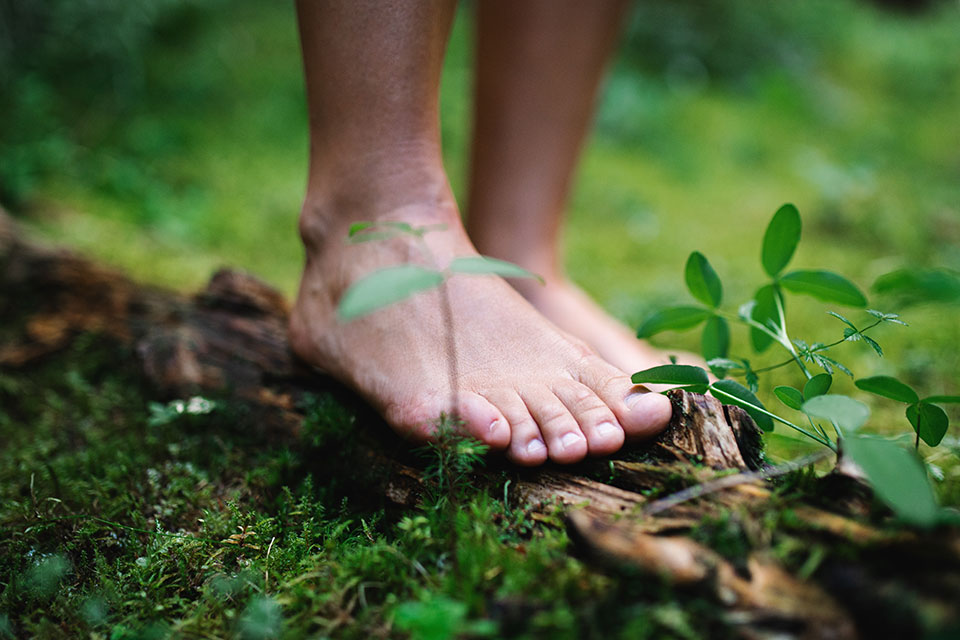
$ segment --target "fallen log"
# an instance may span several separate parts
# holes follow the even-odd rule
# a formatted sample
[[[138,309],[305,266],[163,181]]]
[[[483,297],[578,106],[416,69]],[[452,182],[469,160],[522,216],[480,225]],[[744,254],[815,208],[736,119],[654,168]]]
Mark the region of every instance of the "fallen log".
[[[528,471],[508,470],[510,503],[526,505],[532,512],[565,509],[570,533],[579,550],[619,571],[626,567],[702,592],[728,610],[731,624],[746,637],[852,638],[875,631],[891,584],[905,588],[885,563],[884,549],[896,548],[900,558],[922,558],[935,546],[939,562],[912,566],[911,585],[933,584],[921,596],[937,602],[960,602],[960,540],[954,530],[932,536],[889,534],[860,517],[863,512],[832,512],[807,504],[786,504],[773,492],[764,475],[762,435],[747,413],[706,396],[676,390],[670,393],[675,413],[668,429],[652,442],[621,452],[616,459]],[[227,269],[216,272],[204,290],[193,297],[135,283],[122,274],[71,253],[30,241],[0,212],[0,368],[21,368],[66,348],[79,334],[98,333],[133,347],[144,376],[161,399],[183,398],[198,394],[220,394],[241,400],[259,412],[261,428],[296,440],[304,421],[304,397],[330,385],[290,353],[286,335],[287,303],[277,291],[249,274]],[[804,533],[817,544],[845,543],[869,550],[875,564],[852,569],[833,563],[802,576],[792,574],[763,550],[753,550],[739,566],[691,536],[705,523],[735,514],[763,535],[763,518],[773,509],[783,510],[779,525]],[[369,413],[358,427],[365,435],[356,463],[383,469],[381,485],[370,487],[399,508],[415,508],[425,487],[421,471],[384,425]],[[713,482],[711,491],[694,491],[673,502],[663,498]],[[946,604],[945,624],[956,624],[960,613]],[[717,481],[718,475],[733,470],[739,477]]]

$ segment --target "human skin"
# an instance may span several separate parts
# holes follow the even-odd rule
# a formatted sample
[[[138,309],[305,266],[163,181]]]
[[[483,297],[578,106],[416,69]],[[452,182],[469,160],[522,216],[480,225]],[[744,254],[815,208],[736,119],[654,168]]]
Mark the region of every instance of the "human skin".
[[[347,323],[337,319],[336,306],[346,288],[378,268],[428,260],[441,269],[454,258],[477,253],[463,226],[443,168],[440,145],[438,93],[443,57],[455,6],[450,1],[300,0],[297,5],[306,80],[310,128],[310,168],[300,224],[307,260],[290,323],[291,344],[300,357],[351,386],[376,408],[392,428],[415,441],[430,438],[440,413],[455,414],[469,433],[518,464],[573,463],[588,455],[607,455],[619,449],[627,438],[647,437],[663,429],[672,414],[668,399],[632,385],[625,371],[601,358],[588,344],[553,324],[507,283],[497,277],[451,276],[440,290],[429,291]],[[361,221],[397,221],[444,226],[426,235],[427,256],[411,237],[354,245],[345,242],[351,224]],[[591,108],[579,106],[563,150],[573,157],[560,163],[545,182],[562,186],[564,198]],[[562,207],[537,207],[530,216],[553,224],[537,241],[556,241]],[[604,51],[588,51],[593,71],[583,70],[595,90],[609,44]],[[616,4],[596,33],[611,34],[621,7]],[[528,233],[522,201],[514,220],[518,234]],[[497,206],[479,204],[471,214],[481,218]],[[474,169],[481,181],[488,178],[478,154]],[[451,380],[448,363],[455,356],[458,374]],[[450,301],[450,316],[445,316],[441,293]],[[593,36],[573,41],[591,43]],[[636,362],[637,369],[653,362]]]
[[[545,284],[532,280],[515,280],[510,283],[543,315],[561,329],[585,341],[605,359],[627,372],[669,362],[666,357],[635,337],[634,332],[605,312],[565,276],[559,251],[563,220],[580,152],[591,123],[598,88],[614,47],[629,3],[625,0],[582,1],[578,0],[484,0],[476,4],[476,58],[475,111],[469,198],[466,209],[468,235],[482,254],[513,262],[543,277]]]

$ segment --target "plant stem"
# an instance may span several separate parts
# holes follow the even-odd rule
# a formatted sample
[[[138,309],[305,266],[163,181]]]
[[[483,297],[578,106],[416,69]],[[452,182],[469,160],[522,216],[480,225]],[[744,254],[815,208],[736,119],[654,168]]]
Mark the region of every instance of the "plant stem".
[[[829,439],[829,437],[824,429],[817,422],[816,424],[808,414],[807,416],[809,421],[811,425],[814,429],[819,431],[825,438]]]
[[[838,441],[842,438],[842,435],[838,425],[837,422],[831,419],[831,424],[832,424],[837,435]]]
[[[457,385],[458,375],[458,366],[455,335],[453,328],[453,312],[449,292],[448,281],[452,274],[448,269],[442,269],[443,282],[438,286],[445,332],[446,349],[448,353],[448,380],[450,385],[451,407],[451,416],[458,421],[459,394]],[[436,258],[423,237],[423,233],[418,233],[416,237],[422,254],[434,267],[439,270]],[[438,230],[443,229],[446,225],[439,225]]]
[[[781,368],[794,362],[794,358],[792,356],[791,358],[778,363],[757,369],[753,372],[758,374]],[[816,353],[827,350],[848,341],[846,338],[811,349],[811,352]],[[873,328],[882,323],[883,322],[878,320],[874,323],[857,332],[861,335],[863,335],[868,331]]]
[[[800,359],[793,344],[789,338],[786,327],[786,320],[783,305],[779,291],[779,287],[775,286],[773,298],[776,304],[779,320],[779,331],[781,338],[780,342],[788,351],[791,355],[793,360],[805,375],[808,380],[812,378],[812,375]]]
[[[836,447],[829,439],[825,439],[814,433],[812,433],[761,407],[745,401],[711,385],[710,390],[714,395],[718,394],[736,402],[733,404],[754,410],[788,426],[831,449],[836,451]]]

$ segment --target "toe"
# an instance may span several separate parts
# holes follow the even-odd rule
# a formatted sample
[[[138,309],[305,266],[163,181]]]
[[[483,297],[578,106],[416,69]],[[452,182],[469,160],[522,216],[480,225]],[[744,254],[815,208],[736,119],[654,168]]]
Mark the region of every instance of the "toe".
[[[495,450],[505,449],[510,445],[511,435],[510,424],[508,420],[497,407],[481,395],[470,392],[461,392],[459,398],[459,417],[464,423],[465,430],[472,436]]]
[[[584,458],[588,452],[587,441],[577,421],[561,400],[549,389],[540,386],[522,390],[520,394],[528,410],[538,425],[542,437],[547,446],[549,458],[555,462],[564,464],[578,461]]]
[[[487,399],[496,406],[509,423],[510,433],[510,440],[506,457],[515,463],[526,466],[533,466],[543,464],[548,458],[548,450],[538,426],[520,396],[514,390],[499,390],[484,395]]]
[[[589,453],[593,455],[608,455],[619,449],[625,440],[624,431],[612,411],[593,391],[581,383],[571,380],[561,380],[553,385],[552,390],[575,418],[587,440]]]
[[[670,400],[660,393],[650,391],[641,386],[632,386],[622,401],[628,415],[631,427],[627,434],[631,437],[646,438],[655,435],[667,427],[671,419],[673,409]]]
[[[606,406],[613,412],[623,429],[627,438],[644,438],[651,437],[665,428],[668,424],[672,415],[672,406],[668,398],[658,393],[651,392],[641,386],[634,385],[626,375],[597,356],[589,356],[581,361],[581,366],[576,372],[577,379],[596,393]]]

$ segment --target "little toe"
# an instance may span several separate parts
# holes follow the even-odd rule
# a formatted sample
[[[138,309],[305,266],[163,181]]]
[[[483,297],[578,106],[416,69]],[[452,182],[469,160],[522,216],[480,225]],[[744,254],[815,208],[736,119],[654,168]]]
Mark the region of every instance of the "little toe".
[[[535,387],[523,390],[520,393],[527,408],[537,424],[543,439],[547,446],[549,457],[552,461],[563,464],[573,463],[584,458],[588,452],[587,441],[577,421],[563,402],[551,391],[545,387]]]
[[[587,439],[589,454],[594,455],[608,455],[620,449],[625,439],[624,431],[611,409],[587,386],[572,380],[562,380],[553,385],[552,389],[556,395],[560,399],[577,421]]]
[[[459,397],[459,417],[464,423],[466,431],[473,437],[487,445],[494,450],[504,450],[510,445],[511,437],[510,424],[508,420],[496,406],[487,399],[477,393],[461,391]]]
[[[629,377],[597,356],[589,356],[583,360],[583,366],[579,371],[578,380],[594,391],[613,413],[624,430],[627,438],[648,438],[663,430],[669,423],[672,413],[672,406],[668,398],[658,393],[651,392],[644,387],[632,383]]]
[[[536,466],[544,463],[548,457],[548,450],[538,426],[528,410],[524,402],[514,390],[501,390],[483,394],[487,399],[496,406],[509,423],[510,435],[509,447],[506,454],[508,459],[517,464],[525,466]]]

